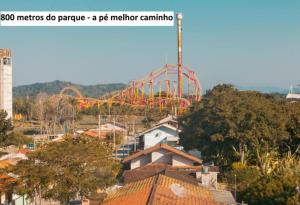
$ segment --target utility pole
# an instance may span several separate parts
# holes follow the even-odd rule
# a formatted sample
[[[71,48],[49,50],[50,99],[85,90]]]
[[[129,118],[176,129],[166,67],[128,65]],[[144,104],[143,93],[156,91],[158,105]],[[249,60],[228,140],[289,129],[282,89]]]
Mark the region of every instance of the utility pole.
[[[115,128],[115,116],[113,119],[114,124],[113,135],[113,139],[115,151],[115,159],[117,159],[117,152],[116,141]]]
[[[183,17],[181,13],[178,13],[177,16],[177,24],[178,42],[178,98],[181,98],[182,96],[182,80],[183,76],[182,71],[182,19]]]
[[[123,159],[125,156],[125,145],[128,145],[126,144],[127,142],[126,127],[125,123],[124,122],[124,127],[125,127],[123,131],[123,143],[122,141],[123,148],[123,152],[122,150]],[[126,141],[125,139],[126,136]]]
[[[133,120],[133,130],[134,144],[134,151],[136,151],[136,142],[135,129],[135,120]]]
[[[300,196],[300,187],[298,181],[297,183],[296,189],[297,193],[297,205],[299,205],[300,203],[299,194]]]
[[[101,136],[101,116],[99,113],[98,118],[98,137],[100,140]]]
[[[74,136],[75,134],[75,116],[74,107],[72,104],[72,130]]]
[[[234,190],[235,202],[236,200],[236,188],[237,190],[236,181],[236,175],[235,173],[234,178],[235,182],[234,180],[235,184],[235,192]]]

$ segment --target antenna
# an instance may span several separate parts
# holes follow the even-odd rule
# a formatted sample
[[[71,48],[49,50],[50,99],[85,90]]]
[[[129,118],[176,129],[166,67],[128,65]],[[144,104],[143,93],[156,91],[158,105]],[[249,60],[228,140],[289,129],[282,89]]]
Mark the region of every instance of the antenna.
[[[292,94],[293,92],[293,87],[294,86],[290,85],[289,93]]]

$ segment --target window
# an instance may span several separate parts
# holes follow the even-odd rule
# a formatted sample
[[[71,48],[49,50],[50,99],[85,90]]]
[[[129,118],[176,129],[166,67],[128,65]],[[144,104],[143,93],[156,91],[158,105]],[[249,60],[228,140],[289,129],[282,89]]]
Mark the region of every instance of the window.
[[[3,58],[3,65],[11,65],[11,58]]]
[[[162,136],[161,135],[160,131],[159,133],[156,133],[155,136],[156,137]]]

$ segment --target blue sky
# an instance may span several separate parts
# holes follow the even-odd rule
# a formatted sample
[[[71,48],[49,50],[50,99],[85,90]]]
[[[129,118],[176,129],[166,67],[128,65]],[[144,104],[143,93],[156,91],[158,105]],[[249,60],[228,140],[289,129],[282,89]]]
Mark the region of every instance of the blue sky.
[[[287,87],[291,84],[300,83],[300,0],[206,0],[163,0],[112,0],[108,1],[92,0],[50,0],[46,1],[34,0],[1,0],[0,10],[33,11],[43,10],[50,11],[93,11],[120,10],[141,11],[165,10],[183,13],[183,63],[196,71],[204,89],[208,89],[219,83],[230,83],[243,86],[266,86]],[[176,49],[176,27],[35,27],[0,27],[0,47],[7,47],[12,48],[14,55],[14,85],[26,84],[56,80],[64,80],[88,85],[100,83],[125,82],[141,77],[166,63],[176,63],[177,56]]]

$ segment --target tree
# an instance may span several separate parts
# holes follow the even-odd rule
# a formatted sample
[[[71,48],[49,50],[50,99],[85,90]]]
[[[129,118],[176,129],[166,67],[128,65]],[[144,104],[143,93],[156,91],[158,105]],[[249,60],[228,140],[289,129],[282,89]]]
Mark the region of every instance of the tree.
[[[114,135],[114,132],[111,132],[107,133],[106,138],[107,136],[107,141],[108,143],[112,143],[112,145],[115,141],[117,147],[119,145],[123,142],[124,138],[124,134],[122,132],[118,131],[116,131]]]
[[[212,160],[221,167],[221,175],[223,180],[229,184],[229,187],[233,188],[236,181],[238,200],[247,202],[249,204],[260,205],[264,204],[280,205],[287,204],[291,205],[297,203],[299,193],[296,188],[300,183],[300,162],[299,158],[300,144],[300,103],[291,103],[282,98],[277,95],[263,94],[255,91],[239,91],[230,85],[218,85],[206,93],[201,103],[196,103],[191,107],[190,111],[180,118],[180,125],[182,129],[180,136],[180,141],[187,151],[195,148],[201,151],[204,160]]]
[[[6,111],[0,110],[0,146],[4,146],[7,144],[5,143],[8,137],[9,132],[11,132],[13,128],[11,121],[11,119],[7,119],[7,115]]]
[[[290,108],[286,103],[271,95],[267,95],[252,91],[239,91],[230,85],[218,85],[206,93],[200,105],[196,105],[194,109],[181,118],[180,123],[183,131],[180,135],[180,141],[187,150],[196,148],[202,152],[205,159],[215,161],[223,168],[230,168],[233,162],[240,161],[243,165],[248,163],[256,165],[257,159],[258,158],[281,145],[286,140],[290,138],[286,128],[286,124],[290,116]]]
[[[120,164],[112,158],[112,149],[105,143],[98,139],[83,137],[85,136],[79,136],[75,137],[67,137],[61,142],[53,142],[28,155],[28,160],[20,161],[16,166],[12,167],[11,172],[19,176],[19,185],[16,189],[21,193],[26,194],[29,198],[34,199],[37,195],[41,198],[50,199],[59,201],[63,204],[68,204],[70,200],[76,198],[77,195],[81,198],[88,197],[99,188],[104,188],[115,183],[116,177],[120,168]]]
[[[249,186],[252,183],[257,181],[260,177],[260,173],[257,167],[253,166],[247,166],[239,162],[235,163],[233,163],[232,170],[226,173],[225,172],[225,177],[230,189],[232,192],[236,191],[237,195],[237,199],[238,201],[242,201],[242,197],[245,191]]]
[[[291,152],[299,154],[300,152],[300,115],[299,106],[294,106],[296,105],[292,104],[289,106],[291,107],[291,111],[292,113],[290,118],[286,125],[286,128],[289,134],[289,137],[281,147],[283,150],[284,151],[291,151]]]
[[[29,98],[17,98],[13,99],[13,112],[17,114],[21,114],[25,119],[26,120],[28,120],[32,118],[32,111],[33,103],[34,105],[33,99],[28,97]]]
[[[243,200],[250,204],[257,205],[297,205],[299,201],[299,194],[297,188],[299,184],[300,174],[300,159],[288,153],[282,159],[278,160],[274,169],[271,173],[261,176],[255,180],[249,185],[245,188],[242,198]]]
[[[29,137],[28,137],[23,134],[19,132],[11,132],[8,136],[6,140],[5,139],[4,144],[5,146],[14,145],[18,147],[20,147],[24,145],[28,145],[26,144],[34,142],[33,141],[33,139]]]

